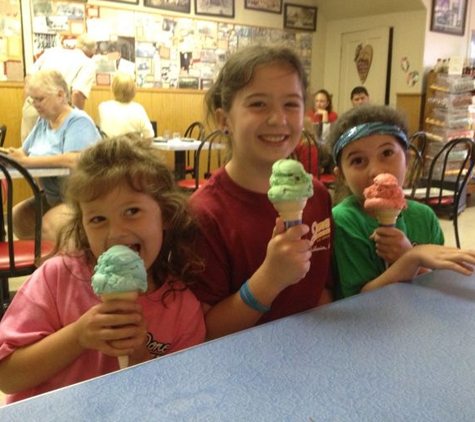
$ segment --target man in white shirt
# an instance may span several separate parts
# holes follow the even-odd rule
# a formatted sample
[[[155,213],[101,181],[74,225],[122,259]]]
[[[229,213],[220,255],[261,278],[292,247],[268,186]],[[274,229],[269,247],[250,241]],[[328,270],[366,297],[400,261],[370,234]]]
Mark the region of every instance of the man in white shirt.
[[[29,76],[37,72],[41,69],[50,69],[59,71],[63,75],[71,90],[71,105],[80,109],[84,109],[85,102],[89,95],[95,80],[95,64],[92,58],[96,51],[97,46],[96,41],[91,38],[86,34],[82,34],[77,38],[75,49],[66,49],[58,47],[46,50],[43,54],[33,65],[27,73],[25,80],[25,86]],[[34,126],[38,117],[35,109],[26,98],[22,111],[21,138],[23,142]]]

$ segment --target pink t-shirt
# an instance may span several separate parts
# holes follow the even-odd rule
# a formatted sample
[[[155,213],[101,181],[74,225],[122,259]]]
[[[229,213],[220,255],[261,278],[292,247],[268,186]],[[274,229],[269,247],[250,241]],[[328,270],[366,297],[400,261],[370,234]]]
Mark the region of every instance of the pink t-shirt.
[[[90,282],[93,271],[86,263],[83,257],[74,257],[57,256],[46,261],[20,288],[0,323],[0,360],[10,355],[16,348],[36,342],[75,321],[94,305],[100,302],[100,298],[94,294]],[[178,291],[166,297],[166,308],[161,301],[163,293],[169,288],[167,284],[152,293],[140,296],[136,301],[142,306],[149,330],[147,344],[149,351],[157,357],[177,351],[203,342],[205,335],[204,319],[199,302],[190,290]],[[107,356],[97,350],[86,350],[79,358],[48,381],[28,390],[7,396],[6,403],[10,403],[118,370],[118,361],[116,357]]]

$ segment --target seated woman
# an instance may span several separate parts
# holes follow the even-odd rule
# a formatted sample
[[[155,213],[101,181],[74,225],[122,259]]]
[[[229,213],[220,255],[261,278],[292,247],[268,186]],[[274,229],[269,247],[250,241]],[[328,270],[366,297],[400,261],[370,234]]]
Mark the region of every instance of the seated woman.
[[[329,133],[330,128],[330,124],[336,121],[338,114],[333,111],[332,102],[332,97],[326,89],[321,89],[313,95],[313,109],[306,112],[304,126],[308,132],[312,134],[322,147],[319,151],[316,146],[310,145],[304,137],[301,143],[296,147],[295,154],[302,163],[307,171],[319,177],[319,173],[327,173],[331,174],[331,169],[333,165],[330,154],[323,147],[323,145]],[[315,130],[315,123],[320,123],[318,133]]]
[[[314,94],[314,102],[313,109],[306,112],[306,117],[310,118],[313,123],[333,123],[338,117],[337,113],[332,110],[332,97],[329,92],[323,89],[321,89]]]
[[[109,137],[113,137],[123,135],[130,133],[139,133],[145,139],[152,139],[155,135],[152,125],[145,110],[141,104],[132,101],[136,94],[136,85],[134,80],[130,75],[123,73],[117,73],[114,77],[112,82],[111,89],[115,100],[106,101],[99,104],[98,113],[99,111],[99,128]]]
[[[32,104],[38,112],[39,117],[32,131],[27,137],[20,148],[9,148],[9,156],[17,161],[25,167],[66,167],[73,168],[75,164],[80,151],[100,139],[100,135],[93,121],[84,111],[73,108],[69,105],[70,89],[60,72],[52,70],[40,70],[28,80],[26,88]],[[68,208],[63,204],[62,191],[62,182],[65,178],[57,177],[45,177],[40,179],[40,184],[43,190],[43,214],[42,235],[44,240],[54,241],[58,231],[69,215]],[[29,198],[16,205],[13,210],[13,221],[15,235],[20,239],[30,239],[34,238],[35,222],[35,211],[33,207],[33,198]]]

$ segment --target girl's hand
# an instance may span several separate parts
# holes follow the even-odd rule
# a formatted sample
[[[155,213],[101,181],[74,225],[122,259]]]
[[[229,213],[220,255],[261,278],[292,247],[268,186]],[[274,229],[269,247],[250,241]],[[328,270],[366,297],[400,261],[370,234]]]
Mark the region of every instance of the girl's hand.
[[[310,239],[303,238],[310,230],[308,226],[302,224],[285,229],[282,219],[278,217],[273,237],[268,244],[266,257],[260,269],[265,273],[265,280],[269,280],[270,288],[276,289],[278,293],[290,285],[295,284],[302,279],[306,275],[310,268],[311,248],[311,243]]]
[[[322,123],[328,123],[328,111],[324,109],[317,109],[316,113],[321,115],[322,117]]]
[[[97,350],[107,355],[112,356],[133,355],[135,351],[143,351],[147,336],[147,328],[145,319],[143,315],[141,306],[134,302],[119,300],[115,300],[106,302],[94,306],[77,320],[75,324],[78,332],[78,340],[82,347]]]
[[[457,248],[438,245],[425,244],[416,246],[404,254],[380,276],[364,285],[361,291],[367,291],[379,288],[392,283],[412,280],[417,274],[421,267],[433,269],[446,269],[456,271],[465,275],[470,275],[473,273],[475,264],[475,250],[461,250]]]
[[[412,248],[412,244],[403,232],[398,229],[390,227],[378,227],[369,238],[375,242],[376,252],[385,262],[391,264],[398,260],[403,254]]]
[[[449,247],[438,245],[420,245],[416,246],[408,253],[415,257],[419,261],[419,266],[432,269],[446,269],[456,271],[465,275],[470,275],[473,273],[475,264],[475,250],[461,249],[453,247]]]

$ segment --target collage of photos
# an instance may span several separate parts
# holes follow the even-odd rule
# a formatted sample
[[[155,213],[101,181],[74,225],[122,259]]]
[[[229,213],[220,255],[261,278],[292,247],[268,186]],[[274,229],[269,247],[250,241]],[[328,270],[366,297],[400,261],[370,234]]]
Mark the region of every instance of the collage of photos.
[[[307,71],[310,75],[312,47],[312,33],[239,25],[229,23],[177,17],[155,13],[136,12],[90,5],[83,3],[55,2],[48,0],[33,0],[33,28],[36,59],[47,48],[58,46],[69,48],[79,34],[86,31],[98,42],[98,49],[95,57],[97,68],[97,84],[110,84],[111,76],[117,69],[134,75],[138,86],[143,87],[193,89],[207,89],[230,54],[236,50],[247,45],[260,43],[286,45],[298,49]]]

